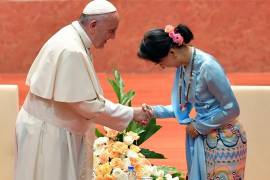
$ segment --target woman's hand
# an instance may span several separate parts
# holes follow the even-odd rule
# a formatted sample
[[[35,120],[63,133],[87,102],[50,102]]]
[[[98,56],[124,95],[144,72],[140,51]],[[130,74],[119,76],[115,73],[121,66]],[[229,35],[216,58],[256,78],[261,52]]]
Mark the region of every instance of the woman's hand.
[[[144,103],[142,105],[142,110],[146,113],[147,113],[148,118],[150,119],[154,118],[153,110],[151,106]]]
[[[148,113],[144,111],[142,107],[135,107],[133,108],[134,112],[134,115],[133,120],[138,123],[142,125],[146,125],[149,121],[150,119]]]
[[[199,133],[195,128],[191,122],[188,126],[187,124],[186,131],[186,133],[192,137],[193,138],[195,138],[199,136],[200,134]]]

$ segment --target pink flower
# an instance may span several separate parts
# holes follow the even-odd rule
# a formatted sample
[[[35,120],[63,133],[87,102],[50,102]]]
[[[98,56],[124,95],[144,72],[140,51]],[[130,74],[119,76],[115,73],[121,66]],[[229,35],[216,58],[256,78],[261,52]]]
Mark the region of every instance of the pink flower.
[[[173,39],[175,35],[176,34],[172,31],[173,32],[169,32],[168,36],[169,34],[169,38],[170,37]]]
[[[175,33],[174,30],[175,28],[171,25],[167,25],[166,24],[165,29],[164,31],[168,33],[169,37],[173,39],[173,42],[179,45],[180,46],[183,44],[184,40],[181,34],[179,33]]]
[[[182,36],[180,35],[182,34],[177,33],[175,34],[174,34],[173,38],[173,42],[179,45],[182,45],[184,40]]]

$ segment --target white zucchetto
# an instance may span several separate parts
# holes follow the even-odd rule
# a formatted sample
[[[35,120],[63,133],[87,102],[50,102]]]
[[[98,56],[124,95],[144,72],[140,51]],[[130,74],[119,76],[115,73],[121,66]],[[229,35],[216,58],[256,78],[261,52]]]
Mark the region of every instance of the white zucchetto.
[[[83,10],[83,14],[92,15],[105,14],[115,12],[117,11],[116,7],[111,3],[109,1],[105,0],[94,0],[90,2],[85,6],[85,8]]]

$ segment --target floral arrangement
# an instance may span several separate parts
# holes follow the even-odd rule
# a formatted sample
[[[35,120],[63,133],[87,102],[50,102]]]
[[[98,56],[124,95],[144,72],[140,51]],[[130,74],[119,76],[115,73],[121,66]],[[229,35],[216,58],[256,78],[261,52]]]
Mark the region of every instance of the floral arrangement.
[[[156,124],[156,119],[151,119],[147,125],[143,126],[133,121],[129,125],[123,132],[119,132],[106,127],[104,127],[103,134],[100,130],[96,129],[96,134],[97,138],[94,143],[94,175],[96,180],[128,180],[128,168],[130,165],[134,166],[137,178],[140,179],[143,177],[151,177],[154,179],[161,180],[165,179],[170,180],[183,180],[183,174],[173,167],[157,166],[152,165],[147,158],[165,159],[164,155],[155,152],[148,149],[141,148],[140,145],[148,139],[162,127]],[[118,71],[114,71],[114,80],[109,79],[109,82],[113,88],[118,98],[119,103],[131,106],[131,100],[135,97],[135,92],[133,91],[124,92],[124,84]]]

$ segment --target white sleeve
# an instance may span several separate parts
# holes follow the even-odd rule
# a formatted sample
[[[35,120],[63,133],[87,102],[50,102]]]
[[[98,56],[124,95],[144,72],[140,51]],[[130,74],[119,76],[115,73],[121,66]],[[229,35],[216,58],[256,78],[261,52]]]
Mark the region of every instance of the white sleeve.
[[[100,99],[96,99],[84,101],[73,103],[69,103],[72,108],[79,114],[87,119],[92,121],[98,124],[120,131],[124,130],[128,125],[129,123],[133,118],[133,108],[119,104],[114,103],[109,100],[108,100],[104,98]]]

